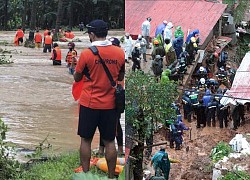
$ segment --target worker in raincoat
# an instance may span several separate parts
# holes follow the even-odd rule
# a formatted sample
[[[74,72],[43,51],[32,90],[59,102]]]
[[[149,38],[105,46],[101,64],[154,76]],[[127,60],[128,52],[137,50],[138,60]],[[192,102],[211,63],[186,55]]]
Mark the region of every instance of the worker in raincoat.
[[[173,47],[175,50],[177,58],[178,60],[180,57],[180,55],[183,51],[183,44],[184,42],[183,37],[180,36],[178,37],[177,38],[173,40]]]
[[[141,30],[142,30],[142,34],[143,38],[145,38],[147,43],[146,44],[146,48],[149,49],[149,44],[150,30],[150,25],[151,27],[150,23],[152,19],[149,17],[142,23]]]
[[[176,38],[180,37],[184,38],[184,32],[182,30],[181,26],[177,26],[174,33],[174,37]]]
[[[124,43],[125,58],[125,62],[128,63],[129,63],[129,59],[133,58],[132,57],[133,41],[129,33],[127,33],[125,34]]]
[[[199,37],[200,33],[198,29],[197,29],[193,31],[187,36],[186,43],[186,44],[190,44],[188,43],[190,42],[192,37],[195,37],[197,41],[196,42],[198,45],[199,41]]]
[[[146,47],[147,41],[142,37],[143,36],[139,34],[138,37],[138,38],[135,43],[136,44],[138,44],[139,42],[140,46],[140,54],[142,54],[144,61],[147,62],[146,57],[146,49],[147,51]]]
[[[163,46],[158,43],[160,42],[156,39],[153,41],[154,45],[153,52],[152,50],[151,56],[153,60],[155,59],[156,55],[160,55],[161,58],[165,56],[165,50]]]
[[[158,25],[156,29],[155,36],[156,37],[159,35],[157,34],[161,34],[163,38],[163,36],[164,30],[168,22],[165,20],[164,20],[162,24]]]
[[[169,179],[170,165],[170,161],[168,157],[168,155],[165,151],[165,147],[163,146],[161,146],[159,151],[152,157],[151,162],[151,166],[153,165],[155,172],[155,176],[161,176],[162,172],[164,174],[164,178],[167,180]]]
[[[164,41],[166,39],[170,39],[170,42],[172,42],[172,30],[173,26],[172,22],[169,22],[164,30]]]

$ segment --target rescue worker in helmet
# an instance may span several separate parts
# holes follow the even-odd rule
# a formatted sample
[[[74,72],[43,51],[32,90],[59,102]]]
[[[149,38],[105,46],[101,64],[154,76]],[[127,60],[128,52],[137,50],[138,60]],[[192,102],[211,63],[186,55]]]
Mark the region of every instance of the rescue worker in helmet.
[[[230,88],[230,84],[228,79],[228,75],[224,68],[225,67],[220,67],[220,68],[216,74],[216,75],[217,78],[220,86],[222,84],[228,88]]]
[[[226,106],[220,103],[220,101],[223,96],[222,88],[221,90],[220,87],[217,91],[217,94],[215,96],[215,100],[218,102],[216,111],[217,113],[217,117],[219,121],[219,124],[220,128],[226,127],[225,128],[228,126],[228,114],[229,116],[228,106]]]
[[[197,69],[196,75],[199,81],[201,78],[207,79],[207,74],[208,76],[207,69],[205,67],[201,66],[202,67],[199,67],[198,71]]]
[[[160,57],[164,57],[165,55],[165,51],[163,46],[159,45],[159,42],[156,38],[153,42],[154,44],[154,48],[151,54],[153,61],[155,59],[156,55],[160,55]]]
[[[198,83],[198,87],[199,91],[205,91],[207,87],[206,81],[205,78],[201,78]]]
[[[197,45],[195,37],[192,37],[190,41],[186,46],[185,52],[186,51],[187,51],[189,55],[187,61],[187,65],[191,65],[195,59],[195,55],[196,55],[198,49],[198,45]]]
[[[214,79],[211,78],[206,80],[206,84],[207,88],[209,88],[210,89],[212,93],[216,93],[217,88],[219,87],[219,83]]]
[[[142,37],[143,36],[139,34],[138,37],[138,38],[135,43],[136,44],[140,43],[138,44],[140,44],[140,54],[142,54],[143,58],[144,61],[147,62],[146,57],[146,53],[147,47],[146,49],[147,41]]]
[[[73,75],[75,70],[75,67],[77,63],[77,58],[76,60],[77,55],[77,51],[75,49],[75,44],[73,42],[69,42],[68,45],[69,50],[66,56],[66,59],[65,60],[67,64],[67,66],[69,69],[69,73]]]
[[[136,43],[138,44],[135,44],[135,46],[132,52],[132,59],[133,63],[132,67],[132,71],[135,71],[135,69],[141,70],[140,61],[140,43]]]

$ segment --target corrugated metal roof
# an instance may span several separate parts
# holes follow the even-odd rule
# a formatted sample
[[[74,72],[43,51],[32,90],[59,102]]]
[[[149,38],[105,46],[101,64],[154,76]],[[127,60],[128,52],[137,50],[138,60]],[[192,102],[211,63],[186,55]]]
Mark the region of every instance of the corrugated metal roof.
[[[230,90],[228,92],[227,90],[227,95],[231,96],[235,98],[242,98],[242,100],[238,99],[236,101],[242,104],[245,104],[246,102],[250,102],[250,56],[250,52],[247,52],[241,63],[239,68],[237,70],[232,86]],[[247,100],[248,98],[249,100]]]
[[[181,26],[183,30],[186,38],[188,30],[192,31],[199,28],[201,36],[201,43],[205,40],[223,13],[227,6],[228,5],[218,3],[206,2],[202,0],[177,0],[167,1],[157,0],[153,1],[143,0],[125,0],[125,31],[130,33],[132,35],[136,35],[141,34],[141,24],[145,21],[147,17],[152,17],[151,26],[151,37],[153,37],[157,26],[162,23],[163,20],[171,21],[176,26]]]

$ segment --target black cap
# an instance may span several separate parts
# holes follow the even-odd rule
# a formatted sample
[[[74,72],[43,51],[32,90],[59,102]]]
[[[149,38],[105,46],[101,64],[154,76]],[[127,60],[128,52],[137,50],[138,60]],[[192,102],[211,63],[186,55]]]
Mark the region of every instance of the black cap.
[[[111,37],[110,39],[109,37],[109,41],[113,44],[111,45],[120,46],[120,42],[119,39],[115,38],[116,37]]]
[[[102,32],[106,32],[108,31],[108,27],[107,23],[102,20],[96,19],[98,20],[94,20],[90,22],[90,23],[86,25],[87,31],[84,33],[89,33],[94,32],[92,33],[98,32],[98,33]]]

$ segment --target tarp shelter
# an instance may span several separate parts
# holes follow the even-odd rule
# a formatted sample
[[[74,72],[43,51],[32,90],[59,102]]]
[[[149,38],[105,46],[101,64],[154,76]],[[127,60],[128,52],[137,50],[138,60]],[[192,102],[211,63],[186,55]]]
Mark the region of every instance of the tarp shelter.
[[[225,94],[225,96],[228,96],[232,98],[224,97],[221,99],[221,103],[222,103],[225,105],[230,103],[231,104],[236,105],[236,101],[237,102],[240,104],[244,104],[248,102],[250,102],[250,52],[248,52],[243,59],[240,65],[240,66],[237,70],[232,86]]]
[[[188,29],[190,32],[196,29],[199,29],[201,37],[201,41],[200,46],[205,41],[210,33],[213,29],[217,22],[221,17],[227,6],[228,5],[218,3],[208,2],[201,0],[185,0],[167,1],[157,0],[153,1],[145,0],[141,1],[131,0],[125,0],[125,31],[129,33],[133,36],[141,34],[141,26],[148,16],[152,18],[151,25],[151,31],[150,36],[153,37],[157,26],[162,23],[163,20],[172,21],[174,26],[181,26],[184,33],[184,37],[188,36]]]

